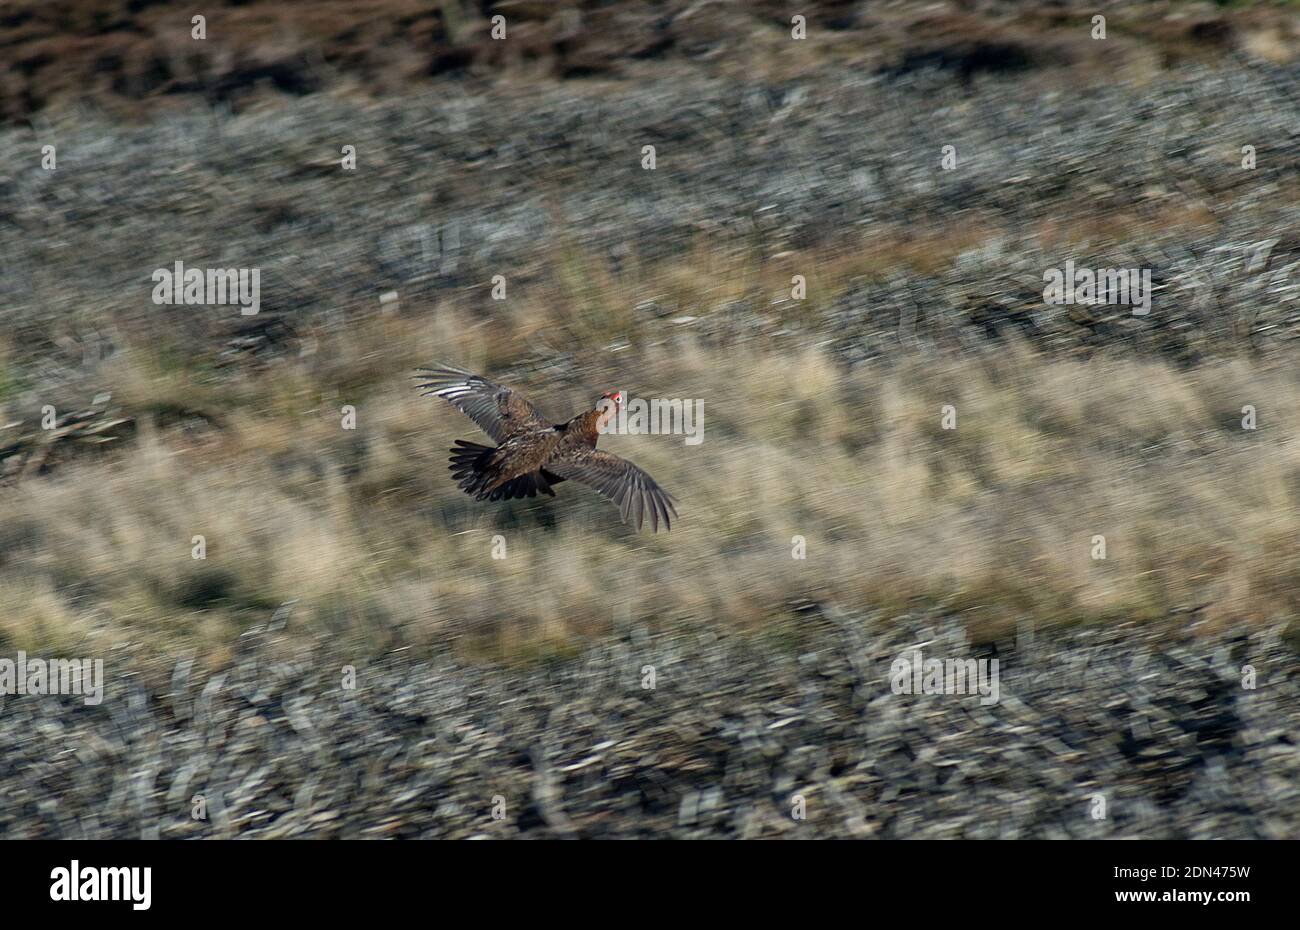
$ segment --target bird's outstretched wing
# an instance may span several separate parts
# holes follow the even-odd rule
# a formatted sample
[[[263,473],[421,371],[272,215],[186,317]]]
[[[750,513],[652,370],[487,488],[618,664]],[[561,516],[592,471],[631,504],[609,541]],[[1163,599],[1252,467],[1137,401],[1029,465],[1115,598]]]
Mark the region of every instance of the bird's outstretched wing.
[[[604,451],[583,448],[570,453],[562,458],[552,459],[546,463],[546,469],[556,475],[581,482],[596,490],[599,494],[619,506],[623,523],[631,521],[638,532],[642,527],[645,516],[649,514],[652,530],[657,532],[661,517],[666,530],[671,530],[671,519],[678,516],[674,506],[675,498],[663,489],[643,470],[629,461]]]
[[[550,425],[530,403],[511,389],[469,372],[445,366],[431,369],[416,369],[417,386],[424,396],[437,396],[443,398],[469,417],[496,442],[500,443],[523,427],[530,425],[544,428]]]

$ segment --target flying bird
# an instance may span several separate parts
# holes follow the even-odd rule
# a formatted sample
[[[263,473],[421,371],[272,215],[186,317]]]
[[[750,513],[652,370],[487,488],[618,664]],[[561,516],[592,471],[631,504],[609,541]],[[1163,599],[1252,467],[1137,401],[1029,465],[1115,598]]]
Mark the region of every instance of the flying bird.
[[[640,530],[647,516],[655,533],[662,519],[665,530],[671,529],[671,518],[676,518],[675,498],[658,485],[647,472],[621,457],[596,449],[599,433],[624,402],[620,392],[605,392],[595,407],[563,423],[550,423],[531,403],[509,388],[472,373],[449,367],[417,370],[418,387],[424,396],[439,396],[465,414],[498,444],[494,447],[457,439],[451,451],[450,469],[460,488],[478,500],[507,500],[544,494],[554,497],[553,485],[571,479],[586,485],[619,507],[622,520]]]

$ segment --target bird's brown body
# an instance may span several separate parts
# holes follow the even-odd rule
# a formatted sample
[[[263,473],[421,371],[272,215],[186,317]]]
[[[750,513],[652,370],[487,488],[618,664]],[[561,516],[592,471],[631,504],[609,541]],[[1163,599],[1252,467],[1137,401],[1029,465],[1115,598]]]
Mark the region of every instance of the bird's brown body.
[[[451,452],[451,471],[462,489],[481,501],[535,496],[540,492],[554,497],[553,486],[571,478],[587,485],[620,506],[623,522],[631,521],[639,531],[647,515],[655,532],[661,519],[668,530],[676,513],[673,497],[661,489],[648,474],[630,462],[596,448],[602,421],[617,409],[618,397],[607,392],[595,408],[557,425],[549,422],[527,401],[508,388],[462,370],[446,367],[419,370],[420,387],[426,395],[440,396],[466,414],[499,444],[493,448],[459,439]]]
[[[600,411],[590,411],[559,425],[526,424],[503,440],[500,445],[478,459],[474,472],[479,478],[475,492],[481,499],[516,479],[541,473],[549,461],[561,462],[579,457],[586,451],[595,449],[599,433],[595,425]],[[557,475],[548,480],[550,484],[565,480]]]

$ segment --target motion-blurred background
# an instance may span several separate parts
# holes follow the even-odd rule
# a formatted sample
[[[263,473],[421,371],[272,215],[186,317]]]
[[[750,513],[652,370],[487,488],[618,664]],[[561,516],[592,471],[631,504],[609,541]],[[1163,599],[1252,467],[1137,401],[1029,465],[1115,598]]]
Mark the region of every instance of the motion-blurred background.
[[[728,3],[144,2],[13,2],[0,18],[0,650],[105,659],[109,698],[94,710],[73,699],[10,697],[0,713],[0,751],[26,774],[0,796],[0,835],[1296,836],[1300,763],[1294,750],[1300,598],[1300,382],[1294,360],[1300,325],[1300,19],[1293,4]],[[570,483],[555,500],[478,504],[456,490],[445,463],[453,439],[482,439],[468,420],[412,390],[411,368],[445,362],[505,381],[562,421],[614,387],[635,396],[703,399],[705,440],[629,435],[601,441],[649,470],[680,502],[672,534],[632,533],[609,505]],[[958,695],[911,703],[889,691],[890,660],[918,641],[953,655],[1001,658],[1008,701],[976,712]],[[1151,310],[1045,303],[1044,273],[1065,265],[1150,270]],[[185,266],[260,269],[260,307],[154,304],[152,273]],[[208,820],[190,816],[195,793],[218,799]],[[805,821],[790,817],[790,795],[816,798]],[[1111,798],[1110,818],[1087,815],[1094,793]],[[1271,686],[1243,691],[1244,663]],[[357,689],[339,688],[342,667],[360,669]]]

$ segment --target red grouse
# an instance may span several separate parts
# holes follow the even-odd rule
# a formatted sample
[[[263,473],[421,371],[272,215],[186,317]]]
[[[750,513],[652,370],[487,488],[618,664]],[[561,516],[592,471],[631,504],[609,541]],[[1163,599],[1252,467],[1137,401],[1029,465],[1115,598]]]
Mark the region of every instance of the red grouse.
[[[594,408],[557,425],[549,422],[526,400],[507,387],[468,372],[449,367],[417,370],[423,396],[440,396],[469,417],[498,444],[494,448],[458,439],[451,452],[450,469],[460,488],[477,499],[494,501],[536,496],[540,492],[554,497],[553,486],[570,478],[587,485],[619,506],[624,523],[631,521],[639,532],[647,515],[656,533],[661,519],[666,530],[671,528],[670,517],[677,517],[673,497],[661,488],[647,473],[629,461],[596,448],[600,429],[616,414],[622,395],[606,392]]]

